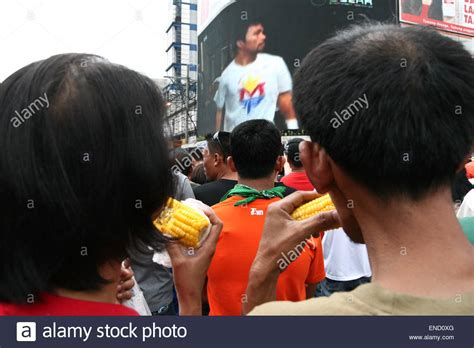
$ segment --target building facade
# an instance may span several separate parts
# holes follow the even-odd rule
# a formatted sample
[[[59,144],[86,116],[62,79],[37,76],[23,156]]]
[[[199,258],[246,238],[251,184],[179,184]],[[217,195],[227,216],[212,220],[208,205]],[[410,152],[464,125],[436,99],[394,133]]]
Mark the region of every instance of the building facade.
[[[168,110],[168,121],[171,132],[173,136],[184,139],[196,135],[197,113],[197,20],[197,0],[169,0],[169,10],[171,22],[167,30],[169,45],[166,51],[169,65],[167,69],[167,74],[168,84],[164,89],[164,95],[167,100]]]

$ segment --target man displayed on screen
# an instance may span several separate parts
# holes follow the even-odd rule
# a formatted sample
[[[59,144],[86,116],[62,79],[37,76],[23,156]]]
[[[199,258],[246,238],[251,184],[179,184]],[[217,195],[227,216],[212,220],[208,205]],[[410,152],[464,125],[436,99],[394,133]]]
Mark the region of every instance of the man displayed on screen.
[[[217,106],[216,121],[216,130],[222,130],[230,132],[241,123],[253,119],[266,119],[273,122],[275,113],[278,109],[285,115],[288,129],[297,129],[298,125],[292,104],[292,82],[291,75],[282,57],[263,53],[265,46],[266,36],[264,32],[264,26],[258,22],[248,22],[244,27],[236,42],[237,54],[235,58],[226,68],[219,79],[219,87],[214,100]]]

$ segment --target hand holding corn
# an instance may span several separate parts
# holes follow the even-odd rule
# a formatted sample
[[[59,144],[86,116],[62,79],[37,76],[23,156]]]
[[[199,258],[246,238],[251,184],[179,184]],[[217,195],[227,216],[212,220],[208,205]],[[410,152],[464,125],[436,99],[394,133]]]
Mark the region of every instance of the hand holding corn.
[[[154,225],[164,234],[170,237],[175,238],[184,246],[195,248],[199,248],[209,232],[210,228],[210,222],[208,218],[197,210],[190,206],[171,198],[167,202],[160,215],[154,222]]]
[[[197,201],[191,200],[187,200],[181,203],[173,200],[169,200],[167,206],[163,211],[163,216],[158,218],[155,222],[156,227],[163,229],[164,233],[169,235],[177,233],[178,238],[182,237],[181,241],[166,244],[166,250],[170,257],[173,270],[173,277],[179,303],[180,303],[180,316],[190,315],[194,316],[202,314],[202,292],[206,279],[209,266],[215,251],[217,242],[222,228],[222,222],[213,211],[211,208]],[[197,237],[197,249],[191,251],[189,248],[182,244],[195,245],[196,241],[194,237],[189,238],[185,235],[191,231],[189,230],[185,231],[180,223],[176,224],[177,220],[187,225],[192,221],[195,225],[195,231],[203,227],[201,235]],[[189,204],[196,205],[198,210],[185,206]],[[203,221],[201,217],[199,211],[203,211]],[[206,224],[209,228],[203,228]],[[184,216],[181,214],[184,210]]]
[[[264,226],[257,253],[250,271],[246,294],[249,301],[245,301],[242,306],[242,311],[245,315],[256,306],[274,299],[278,279],[281,272],[278,261],[283,255],[287,255],[296,248],[304,241],[316,233],[337,228],[340,224],[339,217],[336,211],[330,209],[325,199],[330,197],[320,197],[316,192],[303,192],[299,191],[269,205]],[[312,206],[316,200],[316,206]]]

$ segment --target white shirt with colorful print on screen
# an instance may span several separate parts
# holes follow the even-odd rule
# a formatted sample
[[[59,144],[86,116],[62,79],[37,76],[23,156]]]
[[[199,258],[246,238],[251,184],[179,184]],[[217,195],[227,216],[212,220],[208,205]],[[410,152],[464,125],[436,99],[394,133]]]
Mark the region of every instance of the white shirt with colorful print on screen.
[[[266,119],[273,122],[274,116],[277,109],[277,105],[279,94],[292,91],[292,80],[291,75],[284,61],[281,57],[262,53],[257,55],[257,57],[255,61],[245,66],[238,65],[234,59],[223,72],[219,82],[219,88],[214,99],[219,109],[225,108],[224,125],[223,130],[230,132],[239,124],[252,119]]]

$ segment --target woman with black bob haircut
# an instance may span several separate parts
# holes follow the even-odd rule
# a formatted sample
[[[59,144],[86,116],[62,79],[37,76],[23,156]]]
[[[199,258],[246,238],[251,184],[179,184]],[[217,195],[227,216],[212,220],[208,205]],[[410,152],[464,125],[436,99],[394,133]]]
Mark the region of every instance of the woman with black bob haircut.
[[[115,304],[121,261],[139,245],[146,245],[161,251],[168,241],[153,227],[152,220],[163,206],[167,198],[173,194],[173,185],[163,127],[164,103],[159,90],[152,80],[122,66],[112,64],[98,56],[82,54],[63,54],[28,65],[7,78],[0,86],[0,240],[0,314],[7,315],[133,315],[134,311]],[[211,245],[201,253],[199,269],[204,268],[212,252],[212,244],[220,229],[215,227]],[[211,222],[220,225],[215,217],[211,215]]]

